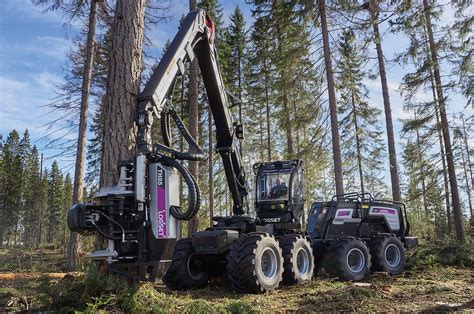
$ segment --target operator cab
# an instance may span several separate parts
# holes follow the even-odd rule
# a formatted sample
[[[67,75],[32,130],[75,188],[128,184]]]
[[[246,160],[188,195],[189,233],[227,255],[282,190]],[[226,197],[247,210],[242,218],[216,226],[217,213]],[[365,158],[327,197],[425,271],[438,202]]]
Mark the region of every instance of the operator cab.
[[[282,161],[258,163],[254,164],[253,169],[256,176],[256,192],[255,205],[257,216],[263,223],[295,223],[300,224],[301,216],[305,200],[305,191],[304,170],[302,160],[292,160],[290,161]]]

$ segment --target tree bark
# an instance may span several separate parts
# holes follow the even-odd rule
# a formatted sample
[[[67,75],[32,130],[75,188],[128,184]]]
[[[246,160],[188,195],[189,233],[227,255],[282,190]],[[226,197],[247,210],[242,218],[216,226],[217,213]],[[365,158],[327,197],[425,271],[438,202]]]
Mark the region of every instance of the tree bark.
[[[422,186],[422,197],[424,213],[424,218],[427,219],[429,215],[428,210],[426,196],[426,185],[424,169],[424,164],[422,164],[420,171],[421,182]],[[417,146],[419,149],[421,145],[420,140],[419,130],[417,127],[416,132],[416,140]],[[414,116],[415,120],[417,119],[416,110],[414,110]],[[423,159],[422,158],[421,151],[418,157],[419,159]],[[419,160],[420,164],[421,163],[425,162],[423,160]]]
[[[265,83],[265,91],[266,121],[267,141],[267,161],[271,161],[272,157],[271,134],[271,129],[270,112],[269,93],[269,89],[267,83],[269,78],[267,77],[266,76]],[[267,72],[268,74],[267,69],[266,59],[264,59],[264,70],[266,74]]]
[[[357,118],[354,95],[352,91],[351,99],[352,103],[352,107],[354,119],[355,135],[356,141],[356,145],[357,159],[359,174],[360,184],[361,194],[365,193],[362,162],[361,149],[361,141],[359,135],[359,128]]]
[[[431,86],[433,97],[436,119],[436,127],[438,136],[438,140],[440,147],[440,151],[442,162],[442,166],[444,186],[445,197],[446,209],[447,221],[448,235],[450,235],[452,230],[451,211],[449,191],[449,181],[447,173],[446,159],[443,141],[442,134],[440,127],[439,107],[436,95],[436,90],[432,71],[430,70],[430,78]],[[429,56],[429,50],[428,52],[428,58]]]
[[[38,215],[38,220],[36,232],[36,248],[39,248],[41,244],[42,229],[43,213],[43,203],[44,193],[43,188],[44,190],[43,175],[43,153],[41,153],[40,164],[40,178],[41,194],[41,198],[39,201],[40,203]]]
[[[434,75],[438,100],[442,131],[446,152],[447,165],[451,190],[452,203],[456,233],[457,241],[464,241],[464,234],[461,207],[460,202],[453,155],[448,121],[446,112],[445,99],[443,95],[441,76],[439,66],[437,52],[437,47],[436,47],[431,23],[430,8],[427,0],[423,0],[426,27],[428,32],[428,39],[431,55],[431,59]]]
[[[329,105],[331,125],[332,143],[334,166],[334,171],[336,187],[336,195],[344,194],[342,165],[338,125],[337,108],[335,89],[330,48],[328,27],[327,23],[325,5],[325,0],[318,0],[319,14],[320,14],[323,43],[324,56],[329,99]]]
[[[471,225],[474,225],[473,208],[471,195],[472,185],[474,181],[472,175],[473,177],[472,169],[472,165],[470,157],[470,150],[468,142],[467,131],[466,125],[465,124],[465,120],[463,115],[461,115],[462,124],[463,130],[463,138],[466,154],[467,168],[466,166],[466,162],[463,161],[464,169],[466,177],[466,186],[467,190],[469,207],[470,211],[470,215]],[[468,175],[469,172],[469,177]]]
[[[189,124],[189,131],[192,137],[198,142],[198,126],[199,121],[198,98],[199,89],[198,74],[198,62],[196,58],[191,61],[190,67],[189,80],[188,92]],[[189,237],[198,230],[199,226],[199,218],[197,214],[194,218],[189,221],[188,226],[188,235]],[[198,161],[189,161],[189,170],[192,175],[198,180]],[[189,10],[193,11],[197,9],[197,5],[196,0],[189,0]]]
[[[133,158],[136,150],[136,110],[140,87],[140,79],[142,67],[142,48],[144,33],[144,21],[146,0],[128,0],[124,1],[117,1],[114,20],[109,72],[107,83],[107,102],[105,110],[104,143],[104,148],[102,161],[103,175],[101,179],[101,186],[111,186],[116,185],[119,177],[118,166],[121,161]]]
[[[83,72],[81,103],[79,122],[79,129],[77,145],[75,170],[73,192],[73,205],[81,201],[83,197],[83,182],[84,170],[85,150],[87,126],[87,122],[89,98],[92,75],[92,67],[94,60],[94,41],[96,26],[97,0],[91,0],[90,6],[89,21],[86,48],[86,53]],[[79,233],[75,232],[70,232],[66,258],[66,267],[68,271],[75,270],[79,263],[80,241]]]
[[[465,187],[468,199],[468,204],[470,212],[471,220],[472,218],[473,212],[471,196],[471,187],[470,187],[468,171],[466,165],[466,159],[464,155],[464,151],[462,143],[460,143],[460,149],[462,160],[464,174],[465,180]],[[461,138],[460,141],[462,141]]]
[[[378,23],[378,1],[370,1],[369,6],[369,11],[371,16],[374,33],[374,40],[376,47],[379,70],[381,82],[384,106],[388,144],[388,148],[390,168],[390,172],[392,191],[392,198],[396,201],[401,201],[401,195],[398,171],[394,134],[390,99],[386,74],[384,56],[381,43],[381,38]]]

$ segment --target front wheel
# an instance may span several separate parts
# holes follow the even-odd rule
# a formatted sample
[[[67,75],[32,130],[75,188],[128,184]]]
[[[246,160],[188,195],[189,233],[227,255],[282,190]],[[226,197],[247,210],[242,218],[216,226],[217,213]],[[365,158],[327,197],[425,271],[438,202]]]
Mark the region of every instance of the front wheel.
[[[278,243],[273,236],[265,233],[249,234],[237,240],[231,245],[227,260],[227,273],[229,281],[234,289],[242,292],[263,293],[276,289],[282,280],[283,266],[283,258],[281,249]]]
[[[208,281],[208,276],[203,267],[202,260],[196,255],[191,239],[183,239],[178,241],[175,247],[171,264],[164,276],[163,281],[169,289],[178,290],[185,290],[195,288],[201,288],[207,285]]]
[[[404,247],[402,243],[398,238],[393,235],[377,237],[372,240],[370,244],[370,249],[372,257],[372,264],[373,262],[372,270],[377,271],[382,271],[386,272],[390,275],[395,275],[399,274],[403,271],[405,264],[406,260],[406,256]]]
[[[282,248],[284,260],[284,265],[283,282],[286,284],[299,284],[312,280],[314,269],[314,259],[312,247],[308,240],[302,236],[297,234],[290,235],[286,235],[278,240]]]
[[[349,239],[340,240],[331,244],[325,257],[325,267],[330,275],[345,281],[356,281],[361,280],[370,273],[371,261],[369,250],[363,242],[354,238],[347,238]]]

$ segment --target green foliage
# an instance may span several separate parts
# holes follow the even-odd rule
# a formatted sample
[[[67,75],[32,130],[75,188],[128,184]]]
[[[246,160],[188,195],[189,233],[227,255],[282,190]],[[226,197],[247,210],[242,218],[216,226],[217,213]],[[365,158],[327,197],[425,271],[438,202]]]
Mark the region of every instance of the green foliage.
[[[186,313],[192,314],[219,313],[226,313],[226,312],[225,308],[221,305],[212,304],[206,301],[201,299],[197,299],[190,302],[185,306],[184,311]]]
[[[230,313],[234,314],[238,314],[242,313],[248,314],[261,313],[262,311],[256,309],[253,305],[246,301],[240,300],[227,304],[226,308]]]
[[[165,313],[170,312],[177,311],[177,300],[172,296],[168,296],[164,294],[159,292],[151,285],[145,284],[136,291],[129,291],[125,294],[125,298],[123,302],[123,308],[126,312],[135,313]]]
[[[474,268],[474,243],[470,240],[468,240],[464,243],[459,243],[447,239],[443,241],[440,240],[427,243],[422,245],[415,250],[409,251],[407,264],[410,269],[419,269],[425,267],[452,266]]]
[[[383,192],[387,193],[388,189],[383,180],[383,168],[385,155],[385,146],[382,138],[383,132],[379,124],[382,111],[369,104],[368,90],[363,82],[367,75],[364,65],[368,60],[368,55],[352,29],[347,29],[342,32],[337,51],[341,59],[339,71],[336,76],[336,87],[340,95],[338,105],[339,123],[342,152],[344,156],[343,168],[344,184],[346,190],[351,191],[355,190],[374,193]]]

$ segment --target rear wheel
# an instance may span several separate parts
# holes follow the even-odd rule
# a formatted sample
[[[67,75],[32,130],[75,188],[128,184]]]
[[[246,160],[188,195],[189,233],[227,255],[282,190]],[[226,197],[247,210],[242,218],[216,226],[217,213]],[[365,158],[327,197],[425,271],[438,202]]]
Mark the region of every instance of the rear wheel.
[[[227,274],[233,288],[242,292],[263,293],[276,289],[282,280],[283,266],[283,258],[281,249],[278,243],[273,236],[265,233],[254,233],[233,242],[227,257]]]
[[[312,279],[314,270],[314,259],[312,247],[308,240],[300,235],[295,234],[291,235],[286,235],[279,240],[282,249],[284,260],[283,282],[286,284],[300,284]]]
[[[404,268],[406,260],[406,256],[404,247],[402,243],[398,238],[393,235],[388,235],[374,238],[370,244],[370,249],[372,257],[372,264],[373,262],[372,270],[377,271],[382,271],[386,272],[390,275],[396,275],[402,272]]]
[[[164,276],[163,281],[169,289],[178,290],[185,290],[195,288],[201,288],[207,285],[208,281],[208,274],[204,271],[202,261],[195,253],[194,248],[190,239],[183,239],[178,241],[175,247],[171,264]]]
[[[357,239],[349,238],[334,243],[328,248],[328,252],[325,257],[325,268],[330,275],[346,281],[356,281],[361,280],[370,273],[370,266],[371,260],[369,250],[363,242]]]

